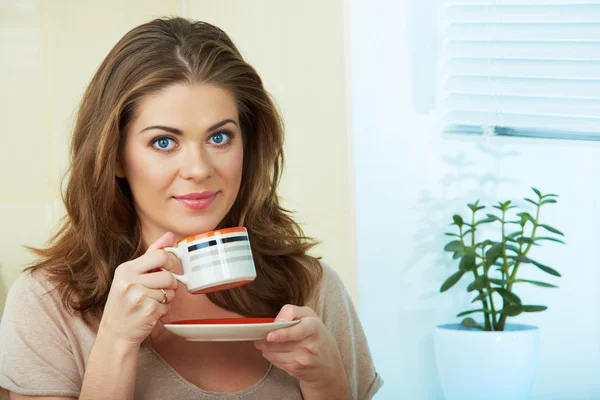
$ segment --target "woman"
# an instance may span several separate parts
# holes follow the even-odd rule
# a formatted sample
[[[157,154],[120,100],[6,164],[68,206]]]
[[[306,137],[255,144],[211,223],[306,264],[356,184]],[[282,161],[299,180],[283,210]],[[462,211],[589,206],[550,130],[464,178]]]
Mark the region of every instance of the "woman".
[[[133,29],[120,40],[100,66],[82,99],[72,142],[70,175],[64,198],[68,215],[49,248],[34,250],[41,258],[12,285],[0,328],[0,385],[9,391],[11,400],[39,396],[56,399],[74,398],[89,399],[211,399],[215,397],[249,399],[352,399],[372,397],[383,383],[373,366],[362,327],[340,279],[331,268],[306,254],[315,243],[303,236],[301,229],[279,205],[276,191],[283,163],[283,134],[280,118],[255,70],[244,61],[226,33],[209,24],[176,18],[155,20]],[[181,272],[179,261],[161,249],[193,234],[236,225],[248,227],[258,278],[246,286],[205,295],[194,295],[179,289],[170,271]],[[263,342],[189,342],[165,330],[163,323],[182,319],[225,318],[245,316],[301,321],[296,325],[271,332]]]

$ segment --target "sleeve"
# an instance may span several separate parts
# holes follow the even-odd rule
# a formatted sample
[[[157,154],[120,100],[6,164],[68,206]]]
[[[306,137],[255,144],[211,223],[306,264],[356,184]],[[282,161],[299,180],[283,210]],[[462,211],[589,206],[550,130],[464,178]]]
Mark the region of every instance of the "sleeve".
[[[384,383],[381,377],[376,371],[365,334],[352,301],[338,274],[326,264],[322,263],[323,269],[323,275],[320,288],[320,292],[314,304],[307,303],[320,317],[335,339],[342,359],[349,382],[353,400],[371,399]]]
[[[78,397],[82,381],[65,329],[64,312],[55,292],[49,292],[49,288],[28,272],[19,277],[9,290],[3,315],[0,324],[0,386],[4,391],[0,390],[0,395],[6,395],[6,390],[24,395]]]

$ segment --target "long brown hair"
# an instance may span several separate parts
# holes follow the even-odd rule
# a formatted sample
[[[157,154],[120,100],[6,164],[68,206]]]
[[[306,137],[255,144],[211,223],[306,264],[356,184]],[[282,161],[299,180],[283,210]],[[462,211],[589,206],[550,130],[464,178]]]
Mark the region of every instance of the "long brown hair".
[[[151,21],[132,29],[115,46],[101,64],[84,94],[79,108],[71,146],[71,160],[67,184],[63,194],[66,216],[49,246],[42,249],[32,249],[40,258],[29,270],[43,270],[56,283],[66,307],[97,320],[101,315],[109,293],[115,269],[122,263],[140,256],[144,251],[140,225],[133,206],[133,198],[126,180],[116,177],[117,162],[123,147],[125,131],[136,116],[137,108],[142,98],[174,83],[210,83],[230,91],[236,99],[244,142],[244,161],[241,187],[234,205],[218,227],[244,226],[248,229],[257,271],[257,279],[246,286],[209,294],[210,300],[222,308],[247,316],[274,316],[285,303],[303,305],[322,273],[319,261],[306,253],[316,242],[305,236],[288,211],[280,207],[277,191],[284,161],[282,121],[257,72],[244,60],[231,40],[221,29],[204,22],[195,22],[180,18],[165,18]]]

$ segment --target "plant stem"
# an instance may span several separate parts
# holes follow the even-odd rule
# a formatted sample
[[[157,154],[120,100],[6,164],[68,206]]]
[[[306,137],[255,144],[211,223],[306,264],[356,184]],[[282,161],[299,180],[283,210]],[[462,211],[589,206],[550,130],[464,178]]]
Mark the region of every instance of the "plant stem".
[[[502,265],[501,272],[502,280],[504,281],[508,279],[508,269],[507,265],[508,261],[506,251],[506,232],[505,230],[506,210],[502,210],[501,228],[502,258]],[[501,315],[497,326],[495,320],[495,314],[494,319],[495,328],[500,328]],[[504,308],[506,307],[506,303],[504,298],[502,298],[502,307]],[[502,284],[502,287],[506,289],[508,286],[508,282]]]
[[[489,299],[490,308],[487,308],[487,301],[484,303],[487,309],[492,311],[491,315],[491,319],[489,327],[487,330],[493,331],[496,323],[495,320],[496,313],[491,291],[491,287],[488,280],[487,286],[488,290],[487,295]],[[488,279],[487,272],[485,265],[485,248],[483,245],[482,250],[482,259],[483,273]],[[489,314],[485,313],[484,314],[486,317],[486,323],[490,316]],[[480,293],[483,291],[481,289]]]
[[[476,211],[472,211],[472,224],[471,229],[472,227],[471,238],[472,248],[474,252],[476,251],[475,246],[475,232],[476,228],[475,223],[475,215]],[[488,313],[483,313],[484,317],[484,324],[486,330],[491,330],[493,326],[493,321],[490,321],[490,317]],[[481,301],[484,309],[485,310],[489,309],[488,306],[487,301],[484,297]],[[473,271],[476,280],[478,278],[477,265]],[[483,290],[479,290],[479,295],[483,294]],[[461,234],[461,241],[462,239],[462,228],[460,228]],[[464,242],[463,245],[464,247]]]
[[[502,273],[502,280],[508,279],[507,278],[508,273],[507,262],[508,262],[506,252],[506,246],[505,225],[505,212],[503,209],[502,216],[502,242],[503,246],[502,251],[503,262]]]
[[[534,242],[533,241],[538,225],[541,206],[541,198],[538,202],[535,220],[533,224],[533,227],[531,236],[532,242],[528,244],[522,256],[526,257],[532,246]],[[522,261],[516,261],[514,266],[510,277],[508,280],[507,291],[511,292],[518,269]],[[507,317],[504,313],[500,318],[498,325],[501,330],[503,330],[506,322]]]

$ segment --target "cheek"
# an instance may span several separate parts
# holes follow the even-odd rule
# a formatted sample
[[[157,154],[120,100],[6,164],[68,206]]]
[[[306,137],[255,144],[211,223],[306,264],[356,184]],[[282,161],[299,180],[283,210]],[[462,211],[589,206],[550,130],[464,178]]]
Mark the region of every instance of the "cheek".
[[[167,163],[159,162],[153,157],[143,151],[137,151],[127,157],[125,168],[126,176],[129,184],[134,194],[139,193],[156,191],[168,186],[170,181],[172,180]]]
[[[232,159],[230,163],[229,170],[231,179],[234,184],[239,187],[242,178],[243,166],[243,151],[239,151]]]

